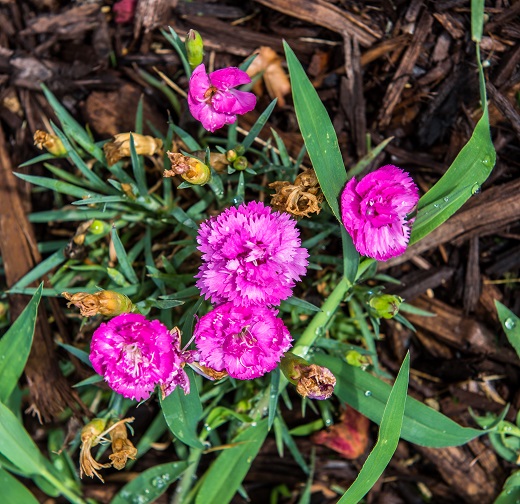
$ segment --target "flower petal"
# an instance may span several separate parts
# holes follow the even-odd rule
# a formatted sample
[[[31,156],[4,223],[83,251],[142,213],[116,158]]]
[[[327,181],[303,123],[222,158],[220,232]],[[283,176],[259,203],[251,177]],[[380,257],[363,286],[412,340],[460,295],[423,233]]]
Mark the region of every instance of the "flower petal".
[[[245,72],[236,67],[230,67],[226,68],[220,69],[209,74],[209,80],[213,86],[215,86],[218,90],[225,91],[231,88],[244,84],[251,83],[251,78]]]
[[[201,64],[195,68],[192,73],[189,84],[189,93],[195,101],[204,101],[206,92],[211,86],[210,80],[206,72],[204,64]]]
[[[233,124],[236,120],[236,116],[217,112],[210,105],[200,108],[198,120],[201,122],[203,127],[207,130],[213,132],[222,127],[226,124]]]
[[[217,92],[212,99],[212,105],[216,111],[229,114],[244,114],[254,109],[256,105],[256,97],[253,93],[234,90],[223,92]]]

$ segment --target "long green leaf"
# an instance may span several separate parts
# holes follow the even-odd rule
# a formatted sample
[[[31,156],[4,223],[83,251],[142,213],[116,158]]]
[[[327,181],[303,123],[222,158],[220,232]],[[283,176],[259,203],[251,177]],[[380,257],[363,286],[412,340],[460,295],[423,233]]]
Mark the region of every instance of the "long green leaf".
[[[38,504],[39,502],[33,494],[17,479],[5,470],[0,467],[0,486],[2,494],[2,502],[9,504]]]
[[[382,416],[377,443],[365,462],[355,481],[338,502],[338,504],[353,504],[359,502],[375,484],[390,461],[397,447],[403,422],[403,418],[407,396],[408,382],[410,363],[410,355],[407,353],[390,394]]]
[[[206,475],[196,498],[196,504],[227,504],[231,501],[262,445],[268,433],[268,422],[266,418],[254,426],[249,427],[233,439],[233,447],[225,449],[212,464]]]
[[[515,314],[499,301],[495,300],[495,306],[504,331],[509,341],[519,356],[520,356],[520,318],[515,315]]]
[[[79,187],[75,185],[65,182],[46,177],[28,175],[19,173],[14,173],[17,177],[34,185],[46,188],[61,193],[80,198],[100,197],[101,195],[94,192],[88,189]]]
[[[161,399],[161,406],[166,421],[173,434],[180,440],[187,445],[199,449],[204,447],[199,438],[197,432],[197,426],[199,421],[202,416],[202,406],[193,373],[190,369],[186,370],[190,380],[190,393],[185,395],[182,389],[178,387],[169,395],[165,399]]]
[[[131,162],[134,176],[140,196],[144,197],[148,196],[148,192],[145,173],[144,164],[142,156],[139,156],[136,151],[134,138],[132,134],[130,134],[130,144]]]
[[[340,359],[334,357],[316,354],[314,360],[320,365],[325,366],[331,370],[337,379],[335,393],[343,401],[350,405],[376,423],[381,424],[384,408],[389,396],[391,388],[389,385],[361,369],[348,365]],[[406,403],[405,415],[401,435],[403,439],[419,445],[438,448],[452,446],[459,446],[485,433],[487,431],[462,427],[447,417],[409,396]]]
[[[115,228],[112,231],[111,235],[114,246],[118,260],[120,266],[123,273],[129,282],[138,285],[139,281],[132,265],[128,258],[128,256]]]
[[[7,332],[0,340],[0,402],[5,403],[14,389],[22,373],[31,349],[35,326],[38,308],[42,293],[43,284],[42,282],[31,300],[20,315],[15,321]]]
[[[347,181],[347,175],[339,147],[336,133],[328,114],[316,91],[309,80],[303,68],[288,44],[284,42],[286,57],[290,75],[295,111],[305,144],[324,195],[334,215],[341,223],[341,216],[339,206],[339,196]]]
[[[277,100],[278,99],[274,99],[258,118],[243,141],[242,144],[245,149],[248,149],[252,144],[268,120],[276,104]]]
[[[9,292],[25,287],[35,281],[38,280],[54,268],[62,264],[67,259],[64,255],[64,248],[61,248],[48,257],[31,270],[10,288]]]
[[[173,482],[187,469],[187,462],[173,462],[157,465],[143,472],[136,478],[132,480],[124,486],[112,500],[110,504],[125,504],[132,503],[147,504],[153,502],[164,493]]]

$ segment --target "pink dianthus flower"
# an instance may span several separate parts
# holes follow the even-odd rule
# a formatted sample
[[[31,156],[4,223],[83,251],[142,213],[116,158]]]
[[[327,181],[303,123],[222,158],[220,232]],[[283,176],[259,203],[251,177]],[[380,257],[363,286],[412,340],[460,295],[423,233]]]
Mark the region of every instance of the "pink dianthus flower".
[[[191,352],[180,352],[180,333],[177,328],[170,332],[159,320],[148,321],[143,315],[124,313],[100,325],[92,336],[90,359],[95,371],[101,375],[112,389],[125,397],[140,401],[150,396],[156,385],[160,385],[164,398],[168,395],[179,385],[187,395],[190,388],[189,380],[183,368],[184,364],[192,360]]]
[[[212,218],[201,224],[198,235],[199,250],[203,253],[203,263],[197,275],[197,286],[206,297],[216,304],[231,301],[237,305],[278,305],[281,301],[291,296],[294,285],[306,272],[308,252],[302,247],[295,221],[286,213],[274,212],[262,203],[254,202],[227,209],[218,216]]]
[[[356,249],[360,254],[379,260],[384,261],[405,252],[409,239],[413,219],[407,219],[407,215],[411,212],[417,203],[419,198],[417,187],[408,173],[392,165],[386,165],[365,176],[359,183],[353,178],[349,180],[340,197],[342,220],[347,231],[352,238]]]
[[[195,328],[194,334],[197,347],[199,351],[199,363],[218,371],[226,371],[232,377],[243,380],[253,379],[261,376],[275,368],[283,355],[291,346],[292,338],[282,320],[276,317],[277,311],[263,306],[237,306],[232,303],[227,303],[217,307],[199,320]]]
[[[243,71],[235,67],[224,68],[213,72],[207,75],[204,64],[201,64],[194,69],[189,82],[188,103],[190,111],[194,118],[201,122],[203,127],[212,132],[222,127],[226,124],[234,124],[237,114],[244,114],[254,109],[257,100],[253,93],[232,89],[238,86],[251,82],[250,77]]]

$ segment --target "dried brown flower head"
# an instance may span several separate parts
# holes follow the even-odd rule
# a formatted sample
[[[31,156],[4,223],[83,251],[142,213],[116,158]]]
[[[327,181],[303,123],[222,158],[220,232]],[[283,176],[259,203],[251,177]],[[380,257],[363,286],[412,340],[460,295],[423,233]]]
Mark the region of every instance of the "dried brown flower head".
[[[320,205],[324,199],[314,170],[307,169],[297,176],[293,184],[287,181],[277,181],[268,185],[277,192],[271,196],[271,205],[275,210],[284,211],[296,217],[309,217],[310,214],[314,213],[318,214],[321,210]]]
[[[82,478],[84,474],[92,478],[95,476],[104,482],[103,478],[101,476],[97,471],[103,468],[108,468],[112,464],[101,464],[95,460],[91,453],[91,448],[97,445],[101,441],[101,437],[106,424],[106,420],[100,418],[96,418],[83,427],[81,431],[80,467],[80,478]]]
[[[126,424],[134,420],[133,417],[119,421],[109,426],[108,430],[109,430],[113,453],[108,457],[112,462],[113,467],[119,470],[123,469],[126,465],[128,459],[136,460],[137,450],[128,438],[127,428]]]
[[[67,152],[61,140],[56,136],[48,133],[42,130],[36,130],[33,137],[34,141],[34,145],[41,149],[45,148],[49,152],[55,156],[64,156]]]
[[[103,147],[104,152],[109,166],[113,165],[123,158],[131,156],[130,149],[130,134],[133,137],[136,153],[140,155],[146,155],[151,156],[161,152],[163,145],[163,143],[161,139],[156,138],[131,132],[116,134],[111,141],[107,142]]]
[[[69,302],[67,306],[75,305],[79,309],[82,316],[87,317],[95,316],[99,314],[107,316],[114,317],[123,313],[130,313],[134,308],[134,306],[129,298],[125,295],[113,291],[104,290],[91,294],[83,292],[72,294],[65,292],[61,293]]]

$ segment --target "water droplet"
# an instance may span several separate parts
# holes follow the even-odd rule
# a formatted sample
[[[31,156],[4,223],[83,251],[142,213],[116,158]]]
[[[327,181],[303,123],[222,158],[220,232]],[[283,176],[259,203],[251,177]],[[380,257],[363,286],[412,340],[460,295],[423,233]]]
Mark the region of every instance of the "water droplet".
[[[249,465],[252,461],[252,457],[248,457],[246,460],[246,461]]]
[[[368,391],[365,391],[364,395],[367,397],[368,397],[372,396],[372,392],[370,390],[366,390]]]
[[[170,479],[170,474],[166,473],[165,472],[162,476],[162,479],[165,481],[169,481]]]
[[[449,201],[449,197],[445,197],[443,198],[444,202],[448,202]]]
[[[504,326],[509,330],[514,329],[516,324],[515,325],[515,321],[511,318],[507,318],[504,322]]]
[[[165,487],[166,486],[166,482],[164,481],[162,477],[158,476],[156,477],[154,477],[151,481],[152,486],[158,489],[161,489]]]
[[[249,425],[251,425],[251,427],[256,427],[257,426],[257,422],[253,422]]]
[[[487,165],[491,164],[491,158],[488,156],[487,156],[482,159],[482,163],[485,165]]]
[[[324,423],[327,427],[333,424],[333,422],[331,418],[327,418]]]
[[[434,204],[433,207],[435,208],[439,208],[440,205],[438,204]]]
[[[481,188],[480,184],[476,183],[472,186],[471,190],[471,194],[473,195],[480,194],[481,190]]]

